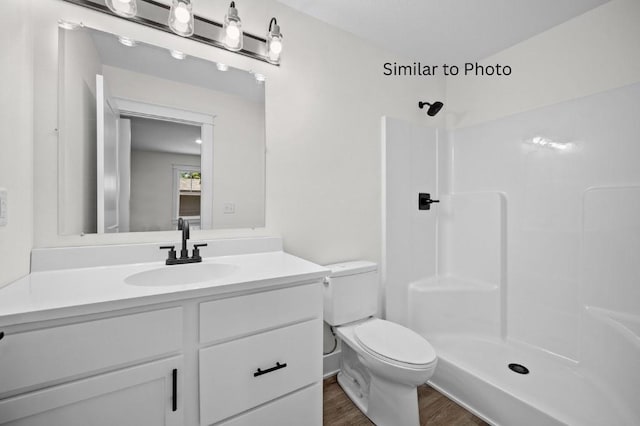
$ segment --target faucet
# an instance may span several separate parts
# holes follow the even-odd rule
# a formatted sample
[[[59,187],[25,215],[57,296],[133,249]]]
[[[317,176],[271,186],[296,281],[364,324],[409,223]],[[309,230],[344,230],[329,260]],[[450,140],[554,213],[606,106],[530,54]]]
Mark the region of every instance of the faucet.
[[[188,254],[187,241],[190,237],[190,228],[188,220],[183,220],[183,218],[178,218],[178,230],[182,230],[182,243],[180,259],[184,259],[188,258]]]
[[[198,244],[194,244],[193,252],[191,257],[189,257],[189,253],[187,245],[187,241],[190,237],[190,229],[189,222],[180,217],[178,220],[178,230],[182,230],[182,243],[181,247],[180,258],[177,258],[177,254],[175,249],[175,245],[171,246],[161,246],[160,249],[169,249],[168,256],[166,260],[166,265],[171,265],[202,262],[202,258],[200,255],[199,248],[207,246],[207,243]]]

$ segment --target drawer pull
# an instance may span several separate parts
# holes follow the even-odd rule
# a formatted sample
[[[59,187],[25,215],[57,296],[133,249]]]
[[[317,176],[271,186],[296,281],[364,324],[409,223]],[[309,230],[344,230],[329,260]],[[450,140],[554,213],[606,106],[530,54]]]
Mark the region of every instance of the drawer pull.
[[[0,340],[2,340],[4,338],[5,334],[4,332],[0,332]]]
[[[283,368],[288,367],[286,363],[281,364],[277,361],[276,366],[269,368],[265,370],[261,370],[259,367],[257,370],[253,375],[256,377],[275,371]]]
[[[173,412],[177,411],[177,373],[178,373],[177,369],[173,369],[172,374],[172,410]]]

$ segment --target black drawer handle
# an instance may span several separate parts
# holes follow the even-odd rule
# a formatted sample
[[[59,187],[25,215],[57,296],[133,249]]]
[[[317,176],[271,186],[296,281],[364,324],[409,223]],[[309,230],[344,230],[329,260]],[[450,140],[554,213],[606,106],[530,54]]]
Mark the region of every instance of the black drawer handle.
[[[261,370],[259,367],[257,370],[253,375],[256,377],[275,371],[284,368],[288,365],[285,363],[282,364],[278,362],[277,361],[276,366],[269,368],[265,370]]]
[[[173,412],[177,411],[177,378],[178,370],[173,368],[172,373],[172,410]]]

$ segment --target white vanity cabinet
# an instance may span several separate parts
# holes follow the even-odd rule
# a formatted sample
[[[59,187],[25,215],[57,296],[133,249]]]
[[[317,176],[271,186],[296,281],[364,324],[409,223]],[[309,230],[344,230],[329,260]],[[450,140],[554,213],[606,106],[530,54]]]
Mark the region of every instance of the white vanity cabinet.
[[[252,409],[254,410],[229,421],[229,424],[240,425],[260,424],[265,425],[302,424],[312,426],[321,424],[322,336],[322,291],[320,283],[270,291],[251,295],[207,302],[200,305],[200,342],[203,347],[199,352],[200,425],[211,425]]]
[[[0,398],[0,425],[54,426],[95,425],[182,425],[182,407],[178,404],[184,363],[181,355],[183,322],[182,308],[176,307],[127,315],[96,319],[74,318],[72,323],[52,325],[49,321],[38,325],[43,328],[20,329],[20,325],[11,328],[0,341]]]
[[[125,426],[268,425],[299,424],[320,426],[322,422],[322,284],[317,280],[303,282],[223,294],[201,295],[119,310],[116,303],[113,310],[0,327],[6,333],[0,341],[0,425],[51,426]]]

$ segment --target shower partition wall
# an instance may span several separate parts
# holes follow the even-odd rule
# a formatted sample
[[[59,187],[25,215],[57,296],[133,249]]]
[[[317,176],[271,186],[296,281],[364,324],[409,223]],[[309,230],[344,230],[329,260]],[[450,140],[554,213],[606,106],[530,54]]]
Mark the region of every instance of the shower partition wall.
[[[412,125],[387,118],[384,135],[385,159],[385,249],[384,258],[387,318],[407,324],[430,340],[440,359],[431,384],[493,424],[560,425],[640,424],[640,411],[635,390],[640,383],[640,187],[640,119],[640,83],[502,118],[453,131],[446,140],[437,138],[435,130],[417,130]],[[440,172],[450,180],[438,206],[420,213],[410,200],[427,189],[411,180],[412,174],[396,170],[407,165],[394,160],[408,139],[424,153],[438,154],[428,146],[449,146],[449,150],[441,150]],[[526,366],[530,374],[519,374],[508,367],[512,362]],[[411,135],[427,135],[420,141],[411,139]],[[435,249],[423,240],[435,241]],[[406,242],[420,240],[422,246]],[[435,164],[432,175],[439,175]]]

